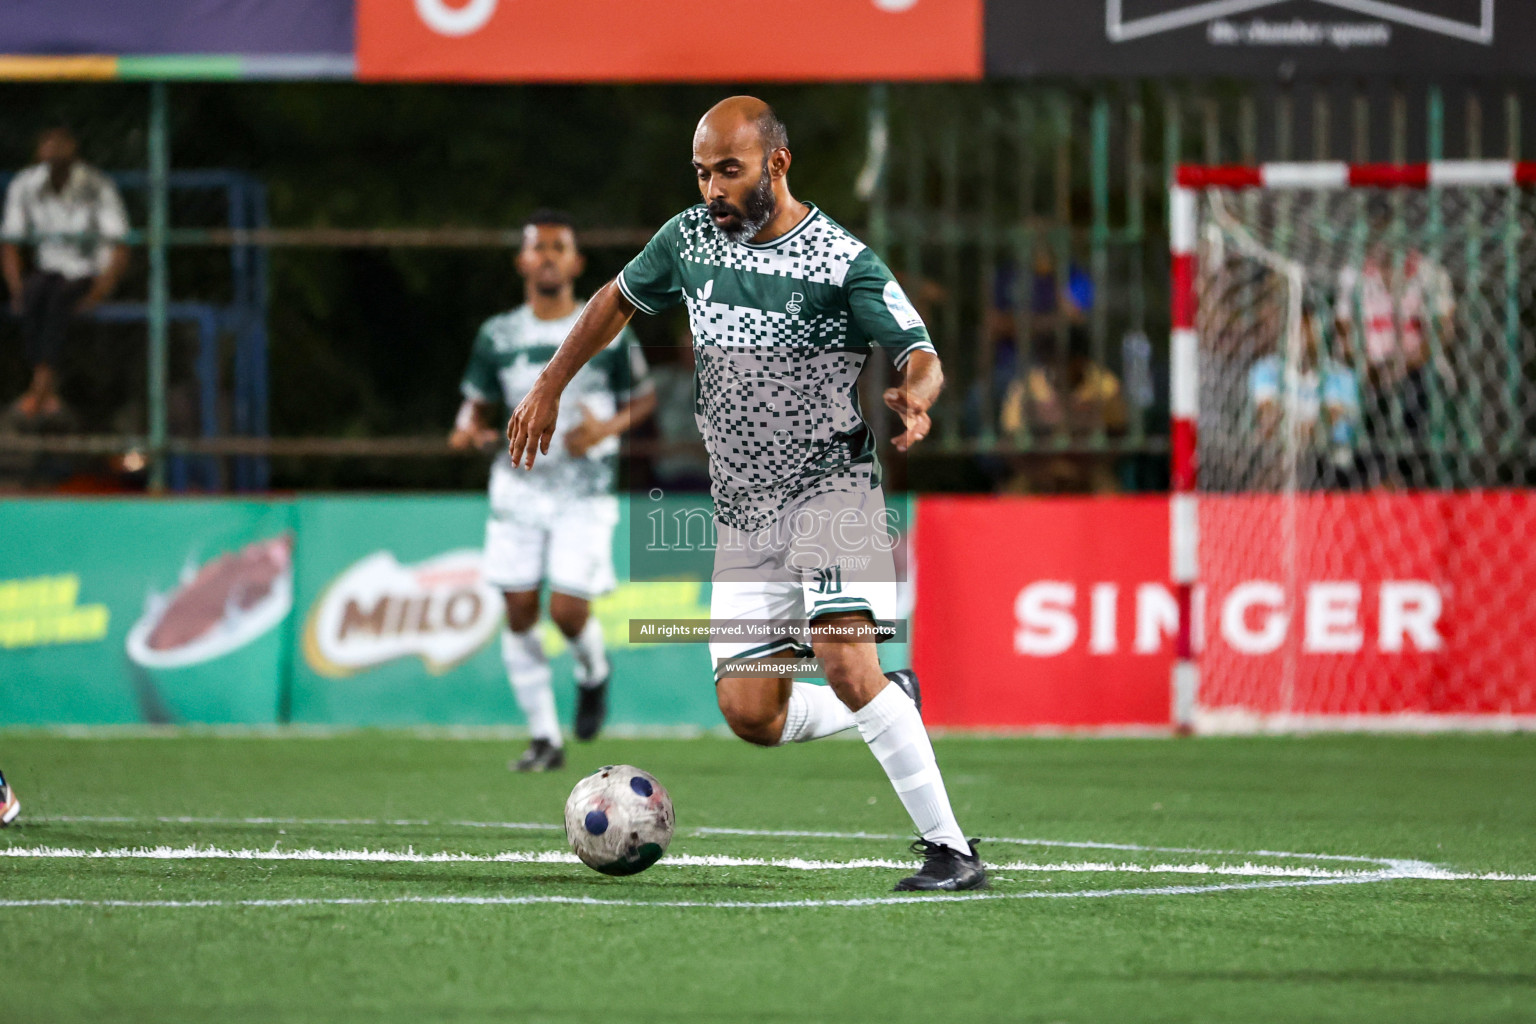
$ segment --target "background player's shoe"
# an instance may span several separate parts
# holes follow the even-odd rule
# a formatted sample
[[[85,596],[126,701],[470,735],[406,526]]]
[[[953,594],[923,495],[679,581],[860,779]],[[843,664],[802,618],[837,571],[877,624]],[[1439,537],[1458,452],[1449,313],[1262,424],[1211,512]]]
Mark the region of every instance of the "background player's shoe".
[[[543,739],[534,739],[522,755],[516,760],[508,763],[509,769],[519,772],[541,772],[562,769],[565,765],[564,750]]]
[[[0,774],[0,827],[9,825],[18,817],[20,809],[20,804],[12,788],[6,783],[2,774]]]
[[[918,678],[912,669],[901,669],[885,673],[885,677],[902,689],[921,713],[922,703],[921,691]]]
[[[985,888],[987,883],[985,871],[976,851],[977,840],[970,840],[970,855],[962,854],[946,846],[919,839],[912,844],[912,852],[925,854],[925,862],[915,874],[897,882],[894,891],[959,891]]]
[[[574,730],[575,737],[582,741],[590,741],[598,735],[605,721],[607,712],[607,695],[611,673],[595,686],[577,686],[578,704],[575,717]]]

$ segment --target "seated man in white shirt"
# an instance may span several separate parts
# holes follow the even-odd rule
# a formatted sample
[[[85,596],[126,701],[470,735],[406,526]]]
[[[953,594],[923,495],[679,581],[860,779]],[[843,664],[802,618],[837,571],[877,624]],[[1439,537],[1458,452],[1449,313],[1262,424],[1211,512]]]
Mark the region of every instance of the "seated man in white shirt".
[[[0,233],[0,268],[9,291],[11,310],[22,318],[25,355],[33,373],[29,387],[16,404],[17,411],[26,419],[56,415],[63,407],[57,391],[57,373],[70,319],[95,307],[112,293],[128,264],[128,251],[122,241],[129,230],[123,201],[109,177],[78,160],[78,144],[68,128],[55,127],[42,134],[38,147],[38,163],[19,172],[8,187]],[[24,277],[20,242],[36,238],[34,270]]]

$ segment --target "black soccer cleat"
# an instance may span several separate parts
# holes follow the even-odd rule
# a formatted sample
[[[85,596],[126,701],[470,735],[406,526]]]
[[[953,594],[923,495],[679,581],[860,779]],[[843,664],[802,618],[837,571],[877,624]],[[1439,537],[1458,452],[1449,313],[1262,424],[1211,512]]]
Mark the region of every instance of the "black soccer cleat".
[[[910,669],[901,669],[885,673],[885,677],[902,689],[921,713],[922,707],[921,689],[916,673]]]
[[[919,838],[911,846],[912,852],[924,854],[925,861],[916,873],[898,882],[894,887],[895,891],[938,891],[949,892],[982,889],[988,885],[984,867],[976,851],[977,840],[970,840],[970,855],[963,854],[948,847]]]
[[[578,686],[578,702],[574,726],[575,737],[582,741],[589,741],[597,737],[605,721],[607,712],[607,694],[611,673],[595,686]]]
[[[8,826],[18,817],[20,809],[20,804],[13,789],[6,783],[2,774],[0,774],[0,827]]]
[[[517,760],[508,763],[508,769],[518,772],[542,772],[562,769],[565,765],[565,757],[563,749],[544,739],[534,739],[529,746]]]

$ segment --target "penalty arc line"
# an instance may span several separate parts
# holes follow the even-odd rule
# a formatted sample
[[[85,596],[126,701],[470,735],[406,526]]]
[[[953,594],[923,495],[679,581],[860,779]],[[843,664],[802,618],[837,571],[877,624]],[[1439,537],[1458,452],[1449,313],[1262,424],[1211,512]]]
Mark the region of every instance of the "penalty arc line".
[[[0,847],[0,859],[162,860],[167,861],[222,860],[279,862],[290,861],[316,861],[362,863],[483,863],[580,864],[575,854],[558,851],[506,851],[489,855],[451,852],[422,853],[411,850],[228,849],[196,846],[178,847],[162,846],[108,849],[90,849],[47,847]],[[1189,864],[1167,863],[1145,865],[1119,862],[991,862],[988,867],[996,871],[1021,871],[1046,873],[1179,874],[1293,878],[1356,878],[1375,873],[1257,864]],[[765,867],[807,871],[863,869],[911,869],[918,866],[916,861],[876,858],[826,860],[675,854],[658,862],[661,867]]]
[[[1012,845],[1150,853],[1179,853],[1209,856],[1237,856],[1369,864],[1393,876],[1448,881],[1536,881],[1536,875],[1505,873],[1460,873],[1426,862],[1408,859],[1272,850],[1241,850],[990,836],[981,841]],[[232,825],[313,825],[423,827],[459,827],[529,831],[564,832],[563,824],[459,820],[438,822],[421,819],[364,819],[269,817],[133,816],[55,816],[30,819],[37,822],[125,824],[144,823]],[[1231,870],[1231,866],[1216,865],[1092,866],[1060,864],[1034,865],[1020,863],[991,865],[1000,870],[1069,871],[1103,870],[1123,873],[1270,874],[1282,877],[1338,878],[1352,880],[1365,877],[1359,872],[1314,872],[1298,869],[1288,876],[1283,869],[1265,870],[1266,866],[1245,864],[1260,871]],[[905,835],[865,832],[700,827],[688,831],[695,837],[719,836],[904,841],[912,837]],[[851,862],[811,862],[794,858],[775,861],[753,858],[736,858],[739,864],[718,856],[698,858],[696,866],[773,866],[826,865],[800,868],[804,870],[833,869],[837,867],[909,867],[909,863],[871,859]],[[498,855],[511,862],[529,855]],[[0,847],[0,856],[15,855]],[[679,863],[683,858],[675,856],[667,861]]]
[[[452,852],[421,853],[411,850],[228,849],[196,846],[93,849],[12,846],[0,848],[0,859],[160,860],[169,861],[224,860],[274,862],[542,864],[580,864],[576,855],[560,851],[506,851],[490,855]],[[1456,873],[1421,861],[1393,860],[1385,863],[1385,869],[1372,872],[1254,864],[1188,864],[1166,863],[1143,865],[1119,862],[994,862],[988,865],[993,871],[1023,871],[1037,873],[1177,874],[1344,880],[1373,880],[1380,877],[1443,881],[1497,881],[1536,882],[1536,875]],[[763,867],[805,871],[864,869],[912,869],[917,862],[876,858],[845,860],[821,860],[676,854],[659,862],[661,867]]]

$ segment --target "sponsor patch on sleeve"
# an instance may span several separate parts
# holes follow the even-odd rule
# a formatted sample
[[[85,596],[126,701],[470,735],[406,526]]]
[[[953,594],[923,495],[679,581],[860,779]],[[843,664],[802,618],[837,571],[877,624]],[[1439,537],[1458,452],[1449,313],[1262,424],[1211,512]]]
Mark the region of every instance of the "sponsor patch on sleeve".
[[[898,283],[893,280],[884,285],[883,298],[886,306],[900,329],[907,330],[922,326],[922,319]]]

